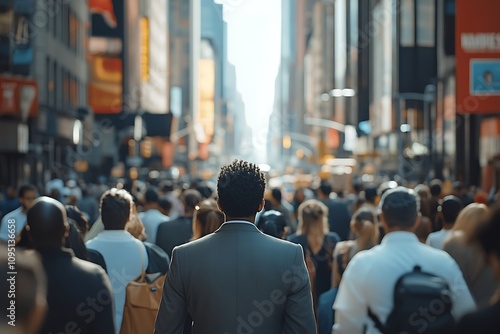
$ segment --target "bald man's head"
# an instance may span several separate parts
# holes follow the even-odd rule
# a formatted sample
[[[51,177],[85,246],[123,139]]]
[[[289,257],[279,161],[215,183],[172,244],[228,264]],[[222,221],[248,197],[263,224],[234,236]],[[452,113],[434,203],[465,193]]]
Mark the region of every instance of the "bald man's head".
[[[67,234],[69,226],[67,222],[67,217],[65,207],[58,201],[49,197],[44,196],[35,200],[27,212],[27,226],[30,236],[35,248],[60,248],[63,244],[63,237]]]

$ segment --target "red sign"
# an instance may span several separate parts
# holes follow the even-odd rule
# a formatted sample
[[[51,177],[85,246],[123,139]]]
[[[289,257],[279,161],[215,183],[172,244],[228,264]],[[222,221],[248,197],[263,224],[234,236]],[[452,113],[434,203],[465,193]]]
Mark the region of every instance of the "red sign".
[[[21,119],[26,120],[28,116],[36,116],[38,109],[38,86],[36,81],[28,79],[9,77],[0,77],[0,114],[6,114],[17,115],[21,117]]]
[[[500,11],[500,0],[456,0],[456,60],[457,112],[468,114],[500,113],[500,21],[498,15]]]

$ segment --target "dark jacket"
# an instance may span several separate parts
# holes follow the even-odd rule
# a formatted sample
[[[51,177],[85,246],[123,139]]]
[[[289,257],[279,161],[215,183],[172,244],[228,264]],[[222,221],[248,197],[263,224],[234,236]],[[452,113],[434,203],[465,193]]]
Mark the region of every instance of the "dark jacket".
[[[320,201],[328,207],[328,220],[330,232],[334,232],[338,234],[342,241],[349,240],[350,234],[350,225],[351,215],[349,209],[347,205],[343,200],[337,199],[324,199]]]
[[[48,288],[47,293],[48,313],[39,334],[75,332],[83,334],[104,333],[115,334],[112,288],[109,279],[102,268],[92,263],[76,258],[70,250],[65,249],[39,250],[47,277]]]
[[[181,245],[187,242],[191,239],[193,231],[192,230],[192,224],[193,218],[184,216],[160,224],[158,227],[156,242],[156,244],[166,252],[169,257],[171,257],[173,248],[177,246]]]
[[[464,316],[462,318],[459,322],[456,333],[461,334],[477,333],[488,334],[495,334],[499,333],[500,327],[500,301],[495,304],[486,308]]]

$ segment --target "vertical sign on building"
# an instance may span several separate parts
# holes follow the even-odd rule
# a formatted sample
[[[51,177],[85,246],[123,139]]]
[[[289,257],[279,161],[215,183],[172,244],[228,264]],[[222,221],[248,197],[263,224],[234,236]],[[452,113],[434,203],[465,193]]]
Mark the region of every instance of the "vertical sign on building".
[[[468,114],[500,113],[500,23],[498,14],[500,13],[500,0],[478,0],[474,1],[464,0],[456,0],[456,61],[457,97],[457,112]]]

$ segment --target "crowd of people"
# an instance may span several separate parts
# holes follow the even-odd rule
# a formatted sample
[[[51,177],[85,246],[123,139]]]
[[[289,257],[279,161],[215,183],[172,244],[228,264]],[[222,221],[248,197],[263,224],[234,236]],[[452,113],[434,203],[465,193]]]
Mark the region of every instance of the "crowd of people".
[[[352,193],[335,193],[328,179],[313,187],[297,187],[291,201],[287,201],[281,188],[267,188],[265,176],[255,165],[239,160],[221,169],[216,186],[198,179],[181,184],[173,180],[86,185],[81,182],[54,179],[42,189],[29,185],[5,188],[0,201],[0,239],[2,243],[2,276],[8,273],[8,246],[15,242],[17,278],[17,327],[2,324],[1,333],[121,333],[127,286],[145,271],[149,274],[167,274],[156,324],[156,333],[227,332],[341,333],[384,332],[403,309],[396,310],[394,286],[405,283],[403,278],[407,273],[433,275],[441,279],[448,288],[451,301],[444,303],[443,310],[410,316],[412,329],[430,328],[448,313],[454,325],[447,328],[450,333],[471,333],[478,324],[490,324],[499,330],[500,308],[498,284],[500,279],[500,210],[494,198],[471,192],[458,182],[448,192],[440,180],[412,186],[390,181],[379,185],[355,183]],[[9,305],[8,294],[2,293],[2,305]],[[293,278],[285,278],[291,269]]]

